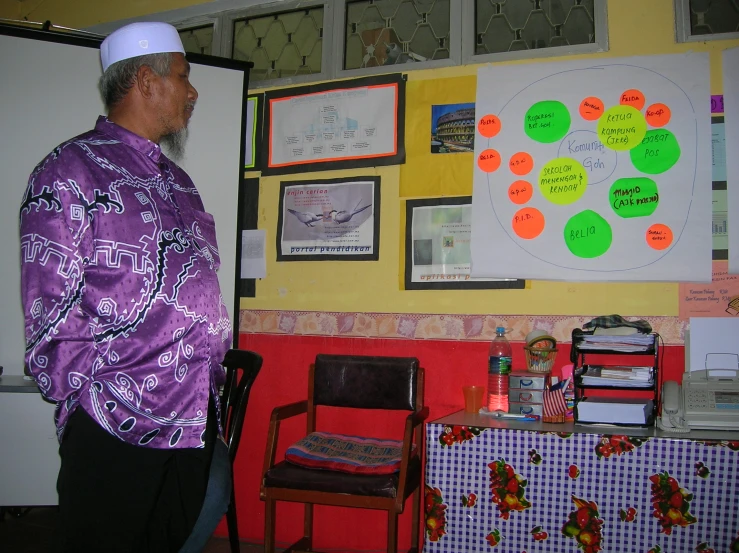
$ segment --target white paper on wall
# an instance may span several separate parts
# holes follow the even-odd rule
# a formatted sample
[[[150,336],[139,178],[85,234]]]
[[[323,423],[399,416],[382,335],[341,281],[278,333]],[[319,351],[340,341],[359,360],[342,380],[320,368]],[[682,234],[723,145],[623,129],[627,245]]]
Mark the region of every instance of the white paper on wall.
[[[708,54],[673,55],[484,67],[478,69],[472,232],[472,276],[579,281],[711,281],[711,146]]]

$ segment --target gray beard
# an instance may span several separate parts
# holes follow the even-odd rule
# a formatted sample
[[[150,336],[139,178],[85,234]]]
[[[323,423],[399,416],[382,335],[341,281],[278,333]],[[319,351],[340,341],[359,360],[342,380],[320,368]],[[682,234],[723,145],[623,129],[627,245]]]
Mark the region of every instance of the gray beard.
[[[167,156],[176,162],[180,162],[184,158],[185,152],[185,148],[188,136],[188,128],[185,127],[179,131],[163,136],[160,140],[160,145]]]

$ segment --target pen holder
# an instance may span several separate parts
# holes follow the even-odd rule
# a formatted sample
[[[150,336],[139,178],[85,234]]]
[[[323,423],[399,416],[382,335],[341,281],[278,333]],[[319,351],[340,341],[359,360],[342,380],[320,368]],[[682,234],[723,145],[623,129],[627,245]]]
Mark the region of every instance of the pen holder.
[[[556,348],[540,348],[528,346],[524,346],[525,356],[527,368],[528,372],[541,373],[550,373],[558,351]]]

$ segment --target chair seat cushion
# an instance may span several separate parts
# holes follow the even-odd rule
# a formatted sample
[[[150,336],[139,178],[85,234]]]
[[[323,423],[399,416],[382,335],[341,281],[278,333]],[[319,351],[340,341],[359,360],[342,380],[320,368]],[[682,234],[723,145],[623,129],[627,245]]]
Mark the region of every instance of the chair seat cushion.
[[[267,470],[263,482],[265,488],[285,488],[289,489],[379,497],[396,498],[398,489],[399,473],[384,475],[373,475],[351,474],[326,470],[319,470],[306,468],[284,461]],[[421,479],[421,465],[419,457],[415,455],[410,459],[404,500],[418,487]]]
[[[314,469],[320,469],[343,472],[352,474],[383,475],[395,473],[401,468],[402,441],[361,437],[323,432],[313,432],[291,446],[286,451],[285,458],[288,462],[301,466]]]

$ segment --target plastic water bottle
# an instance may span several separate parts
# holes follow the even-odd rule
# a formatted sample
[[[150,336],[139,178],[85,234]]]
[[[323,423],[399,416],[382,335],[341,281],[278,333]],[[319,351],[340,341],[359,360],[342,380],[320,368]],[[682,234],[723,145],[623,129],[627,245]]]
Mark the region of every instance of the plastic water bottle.
[[[488,398],[487,407],[488,411],[492,411],[501,410],[508,413],[509,375],[511,371],[512,353],[511,345],[505,336],[505,328],[501,327],[496,327],[496,338],[491,342],[489,350],[488,387]]]

